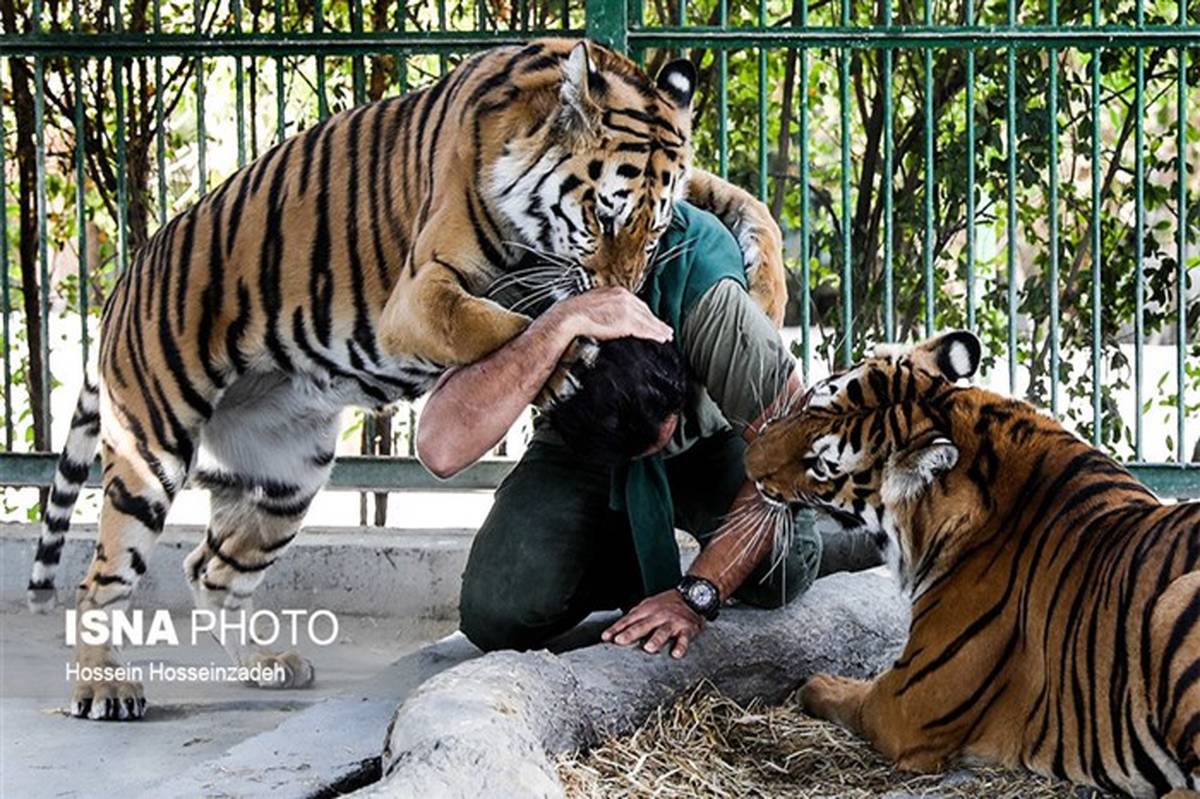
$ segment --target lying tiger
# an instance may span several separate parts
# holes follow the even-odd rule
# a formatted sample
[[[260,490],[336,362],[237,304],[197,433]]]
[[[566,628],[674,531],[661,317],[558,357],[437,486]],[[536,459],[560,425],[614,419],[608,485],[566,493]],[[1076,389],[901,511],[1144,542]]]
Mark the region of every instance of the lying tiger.
[[[1200,782],[1200,503],[1164,505],[1122,467],[1026,403],[955,383],[976,373],[982,347],[973,335],[957,331],[908,349],[888,348],[812,387],[793,413],[769,426],[747,451],[747,470],[767,502],[815,505],[849,528],[863,529],[883,548],[911,597],[912,619],[905,651],[891,668],[870,682],[819,673],[803,686],[800,700],[810,714],[837,722],[865,738],[903,769],[937,771],[958,759],[1017,767],[1135,796],[1190,795]]]
[[[377,407],[424,394],[448,367],[477,361],[519,334],[530,320],[486,297],[496,285],[521,286],[520,261],[531,250],[545,259],[533,271],[557,299],[596,286],[639,287],[677,200],[684,197],[718,214],[740,239],[755,298],[779,321],[786,299],[780,235],[766,208],[748,194],[690,166],[690,112],[697,75],[688,61],[671,62],[653,82],[631,60],[577,40],[547,40],[478,53],[429,88],[341,113],[273,148],[154,234],[118,281],[103,311],[98,385],[84,387],[55,479],[29,588],[33,606],[53,603],[55,571],[75,501],[100,442],[104,492],[96,554],[77,592],[78,611],[126,606],[177,493],[188,482],[211,491],[211,519],[205,539],[186,559],[186,575],[200,609],[247,609],[265,570],[285,551],[332,466],[340,412],[348,405]],[[69,708],[76,717],[138,719],[146,706],[140,683],[80,681]],[[286,675],[267,687],[300,687],[312,681],[313,669],[301,656],[227,644],[234,663]],[[74,658],[87,668],[117,665],[109,647],[78,644]],[[569,357],[548,387],[547,403],[568,390]]]

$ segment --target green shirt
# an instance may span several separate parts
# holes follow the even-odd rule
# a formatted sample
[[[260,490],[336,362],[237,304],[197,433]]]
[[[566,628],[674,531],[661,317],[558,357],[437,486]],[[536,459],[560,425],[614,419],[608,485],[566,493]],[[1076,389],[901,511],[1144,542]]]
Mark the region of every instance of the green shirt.
[[[653,312],[671,325],[690,372],[688,396],[674,438],[662,452],[613,469],[610,507],[627,512],[646,596],[674,587],[680,579],[679,553],[674,534],[674,510],[663,459],[681,453],[701,439],[732,428],[739,432],[754,421],[784,388],[794,366],[772,324],[747,294],[741,251],[732,235],[717,218],[684,202],[676,205],[673,222],[661,239],[658,251],[676,253],[663,263],[654,265],[641,295]],[[544,423],[535,434],[535,440],[562,442]]]

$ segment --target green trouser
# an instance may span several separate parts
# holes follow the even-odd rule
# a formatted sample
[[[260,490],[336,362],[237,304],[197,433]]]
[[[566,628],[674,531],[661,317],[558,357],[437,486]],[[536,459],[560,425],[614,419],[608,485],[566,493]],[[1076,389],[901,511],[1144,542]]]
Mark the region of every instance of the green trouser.
[[[560,445],[535,440],[496,492],[493,507],[474,540],[463,578],[460,606],[462,632],[482,650],[537,648],[599,609],[630,608],[644,597],[629,524],[624,513],[610,510],[610,469],[588,463]],[[677,526],[696,537],[702,546],[708,543],[744,481],[745,441],[731,432],[704,439],[683,453],[666,460]],[[778,569],[762,562],[734,595],[741,602],[763,608],[779,608],[807,589],[817,574],[822,540],[808,528],[798,527],[790,552]]]

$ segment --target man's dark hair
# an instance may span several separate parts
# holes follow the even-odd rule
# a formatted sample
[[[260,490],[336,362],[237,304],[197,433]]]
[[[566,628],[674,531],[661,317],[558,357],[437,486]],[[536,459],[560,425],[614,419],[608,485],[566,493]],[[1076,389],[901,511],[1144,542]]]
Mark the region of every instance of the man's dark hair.
[[[681,356],[674,344],[631,338],[600,342],[599,352],[592,366],[582,371],[579,388],[567,399],[550,411],[549,420],[571,450],[594,461],[608,465],[617,465],[638,458],[658,442],[663,423],[672,415],[681,411],[687,391],[687,372]]]

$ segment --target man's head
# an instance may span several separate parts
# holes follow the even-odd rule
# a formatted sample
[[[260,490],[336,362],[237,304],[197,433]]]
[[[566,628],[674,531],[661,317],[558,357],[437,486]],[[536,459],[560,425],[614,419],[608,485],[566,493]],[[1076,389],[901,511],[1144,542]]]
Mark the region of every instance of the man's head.
[[[579,389],[550,412],[549,420],[571,449],[595,462],[617,465],[661,450],[673,436],[686,395],[687,373],[681,356],[673,344],[630,338],[601,343],[595,362],[581,376]]]

